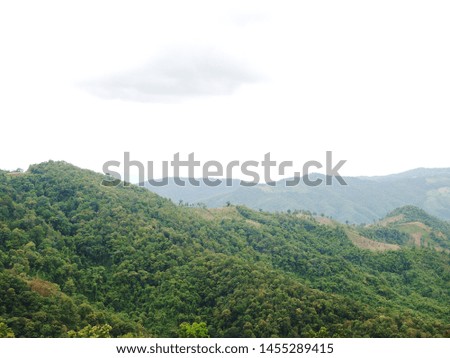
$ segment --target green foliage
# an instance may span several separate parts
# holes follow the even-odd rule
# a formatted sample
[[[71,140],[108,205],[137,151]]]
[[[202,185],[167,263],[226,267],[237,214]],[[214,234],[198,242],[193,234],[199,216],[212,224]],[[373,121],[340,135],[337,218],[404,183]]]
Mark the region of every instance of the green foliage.
[[[311,332],[309,333],[309,337],[314,338],[328,338],[329,336],[328,329],[327,331],[326,327],[321,327],[319,331],[317,332]]]
[[[360,231],[363,236],[371,239],[386,243],[393,244],[404,245],[408,243],[411,239],[411,238],[408,234],[397,229],[391,227],[377,226],[366,227],[361,229]]]
[[[191,324],[187,323],[188,322],[184,322],[180,324],[179,335],[179,337],[184,338],[209,338],[208,330],[207,326],[205,322],[201,322],[199,323],[195,322]]]
[[[67,334],[69,338],[111,338],[110,332],[113,328],[108,324],[104,324],[106,325],[98,325],[94,326],[88,325],[80,330],[76,332],[72,330],[67,333],[69,334]]]
[[[4,322],[0,322],[0,338],[14,338],[15,336],[13,330],[7,326]]]
[[[138,187],[108,187],[100,185],[104,176],[60,162],[49,162],[29,167],[29,171],[20,175],[0,174],[0,314],[1,330],[13,333],[16,337],[141,336],[175,337],[185,335],[221,337],[443,337],[450,333],[450,254],[426,248],[405,247],[397,251],[375,253],[356,248],[348,238],[344,227],[335,224],[324,225],[305,213],[271,214],[233,205],[216,210],[180,206]]]

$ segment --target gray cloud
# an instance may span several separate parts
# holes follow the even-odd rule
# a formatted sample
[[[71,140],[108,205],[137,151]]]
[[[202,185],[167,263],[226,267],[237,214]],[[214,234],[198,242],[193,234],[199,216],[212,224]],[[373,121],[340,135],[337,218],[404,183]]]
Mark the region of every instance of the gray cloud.
[[[199,96],[230,95],[242,85],[254,83],[262,80],[262,76],[254,72],[241,62],[230,58],[219,52],[209,49],[182,50],[170,51],[140,68],[124,73],[114,75],[85,83],[81,86],[98,97],[113,99],[120,99],[144,102],[153,102],[178,101],[184,98]]]

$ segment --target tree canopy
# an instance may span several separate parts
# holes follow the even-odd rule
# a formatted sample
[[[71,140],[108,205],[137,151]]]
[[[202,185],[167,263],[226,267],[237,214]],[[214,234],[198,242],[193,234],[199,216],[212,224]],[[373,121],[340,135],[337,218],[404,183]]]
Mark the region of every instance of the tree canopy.
[[[100,185],[104,176],[61,162],[48,162],[30,167],[27,172],[14,175],[0,171],[0,337],[140,337],[144,336],[183,337],[448,337],[450,333],[450,256],[448,251],[405,245],[402,234],[372,232],[373,240],[383,236],[387,242],[396,242],[402,248],[395,251],[374,252],[357,247],[349,238],[344,225],[322,223],[313,216],[299,213],[265,213],[234,205],[216,209],[181,207],[140,187],[109,187]],[[447,244],[449,237],[439,237]]]

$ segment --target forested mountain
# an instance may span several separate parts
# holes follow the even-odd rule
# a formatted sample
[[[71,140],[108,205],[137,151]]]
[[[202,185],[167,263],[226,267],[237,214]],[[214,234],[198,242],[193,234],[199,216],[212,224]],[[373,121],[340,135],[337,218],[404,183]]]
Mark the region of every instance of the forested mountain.
[[[171,179],[166,187],[154,187],[146,183],[146,187],[153,192],[171,199],[175,202],[203,203],[210,207],[220,207],[230,202],[236,205],[245,205],[257,210],[261,209],[269,211],[306,210],[332,217],[342,222],[361,223],[370,223],[383,217],[396,208],[407,205],[415,205],[440,218],[446,220],[450,219],[450,168],[432,169],[420,168],[403,173],[385,176],[373,177],[346,177],[347,186],[343,186],[334,181],[334,185],[330,186],[321,185],[316,187],[310,187],[302,183],[296,186],[287,187],[284,180],[277,182],[275,187],[263,184],[252,187],[245,187],[239,186],[237,181],[233,181],[233,186],[228,187],[224,184],[214,188],[208,188],[204,185],[197,187],[187,183],[185,187],[177,186]],[[317,177],[324,179],[321,175],[315,174],[313,180]]]
[[[402,208],[374,226],[350,226],[305,212],[269,213],[232,205],[215,209],[179,205],[139,187],[110,187],[101,185],[104,176],[61,162],[48,162],[31,166],[26,173],[0,172],[0,337],[19,337],[154,336],[167,337],[188,336],[205,337],[450,337],[450,269],[449,238],[446,224],[415,208]],[[415,245],[413,226],[404,229],[401,224],[420,223],[431,230]],[[390,234],[383,236],[377,229],[387,229]]]
[[[450,222],[444,221],[430,215],[423,210],[413,206],[406,206],[397,209],[388,214],[383,220],[362,230],[362,234],[373,239],[388,243],[406,246],[428,247],[432,247],[439,250],[450,250]]]

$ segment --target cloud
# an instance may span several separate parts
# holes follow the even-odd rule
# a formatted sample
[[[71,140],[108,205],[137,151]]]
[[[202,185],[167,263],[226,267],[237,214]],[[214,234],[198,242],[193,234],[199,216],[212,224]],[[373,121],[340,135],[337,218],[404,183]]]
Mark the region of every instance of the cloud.
[[[232,13],[230,16],[230,20],[236,25],[243,27],[255,24],[264,23],[268,21],[269,17],[269,15],[265,13],[261,12],[257,12],[251,11],[253,12],[240,12]]]
[[[84,83],[81,87],[100,97],[110,99],[119,99],[143,102],[171,102],[198,96],[211,96],[230,95],[243,85],[259,82],[263,79],[261,75],[249,69],[248,65],[227,56],[215,50],[202,48],[204,49],[175,50],[169,51],[149,62],[145,65],[132,71],[113,75]]]

